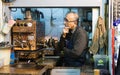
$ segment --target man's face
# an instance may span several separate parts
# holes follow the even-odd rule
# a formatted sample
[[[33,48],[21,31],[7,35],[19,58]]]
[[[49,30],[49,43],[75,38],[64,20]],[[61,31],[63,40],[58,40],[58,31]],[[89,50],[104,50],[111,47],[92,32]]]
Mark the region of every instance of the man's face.
[[[69,27],[69,29],[74,29],[76,25],[76,23],[75,23],[76,21],[77,23],[76,18],[74,14],[70,13],[71,14],[68,14],[64,20],[64,23],[66,27]]]
[[[68,27],[69,29],[73,29],[74,25],[74,21],[68,21],[66,17],[65,19],[67,20],[64,20],[65,27]]]

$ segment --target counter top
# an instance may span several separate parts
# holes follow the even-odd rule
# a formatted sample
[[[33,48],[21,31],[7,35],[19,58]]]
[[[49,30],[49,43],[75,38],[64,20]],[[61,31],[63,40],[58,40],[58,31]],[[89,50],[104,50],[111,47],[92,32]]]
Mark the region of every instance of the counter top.
[[[47,64],[44,68],[40,69],[29,68],[31,69],[27,68],[27,69],[20,68],[22,69],[18,68],[12,67],[9,65],[5,65],[7,66],[2,66],[4,67],[0,68],[0,75],[3,74],[19,74],[24,75],[22,74],[27,75],[42,75],[48,68]]]
[[[80,75],[93,75],[94,74],[93,70],[94,69],[90,66],[85,65],[81,67],[64,67],[60,66],[62,67],[58,67],[54,66],[56,65],[56,59],[45,59],[42,63],[43,66],[44,64],[44,67],[39,69],[31,68],[18,68],[12,67],[9,65],[4,66],[1,68],[0,69],[0,75],[43,75],[43,73],[47,71],[49,69],[64,69],[68,68],[72,69],[76,68],[80,68],[80,73],[81,71]]]
[[[13,74],[17,75],[15,74],[19,75],[17,74],[21,75],[25,74],[23,75],[42,75],[45,71],[46,73],[46,70],[54,67],[56,63],[57,62],[53,59],[45,59],[42,65],[43,65],[45,66],[41,69],[29,68],[20,68],[12,67],[9,65],[4,66],[1,68],[0,69],[0,75],[3,74],[10,74],[15,75]]]

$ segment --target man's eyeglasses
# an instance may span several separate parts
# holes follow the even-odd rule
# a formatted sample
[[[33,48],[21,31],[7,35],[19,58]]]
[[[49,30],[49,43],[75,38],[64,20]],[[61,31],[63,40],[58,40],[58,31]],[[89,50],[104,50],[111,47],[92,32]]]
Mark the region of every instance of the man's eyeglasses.
[[[64,21],[67,22],[75,22],[77,20],[71,21],[67,20],[69,19],[64,18]]]

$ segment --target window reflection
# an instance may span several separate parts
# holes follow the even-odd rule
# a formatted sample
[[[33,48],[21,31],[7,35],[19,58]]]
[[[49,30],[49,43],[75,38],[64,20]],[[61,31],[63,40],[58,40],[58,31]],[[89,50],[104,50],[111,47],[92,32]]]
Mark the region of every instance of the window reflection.
[[[24,20],[30,18],[31,20],[35,20],[37,23],[36,27],[37,26],[36,32],[37,30],[37,38],[45,36],[43,37],[54,37],[58,39],[58,41],[62,32],[63,26],[64,28],[64,18],[67,12],[72,11],[73,11],[79,14],[79,25],[81,25],[88,33],[89,38],[91,41],[92,34],[91,36],[92,32],[92,8],[86,8],[88,7],[80,8],[79,7],[71,8],[73,7],[69,8],[71,7],[65,8],[29,8],[31,7],[27,8],[17,8],[13,7],[15,8],[11,8],[11,14],[15,20]],[[43,33],[42,35],[40,34]]]

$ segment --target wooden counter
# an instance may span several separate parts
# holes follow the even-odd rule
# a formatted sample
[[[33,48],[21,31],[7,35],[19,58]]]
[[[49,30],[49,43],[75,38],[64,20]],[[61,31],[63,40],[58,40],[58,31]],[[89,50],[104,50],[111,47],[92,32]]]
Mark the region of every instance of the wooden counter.
[[[53,59],[45,59],[42,65],[45,65],[45,67],[41,69],[29,68],[18,68],[12,67],[9,65],[4,66],[1,68],[0,69],[0,75],[42,75],[45,71],[46,73],[46,69],[47,70],[54,67],[56,63],[57,62]]]
[[[0,75],[2,74],[5,75],[3,74],[7,75],[5,74],[10,75],[15,75],[13,74],[22,75],[42,75],[48,68],[48,66],[43,67],[45,68],[39,69],[33,69],[35,68],[31,69],[33,68],[29,69],[25,69],[21,68],[23,69],[12,67],[9,66],[11,65],[6,65],[8,66],[5,66],[1,68],[0,69]]]
[[[29,68],[21,68],[23,69],[19,68],[11,67],[10,65],[2,66],[4,67],[0,68],[0,75],[43,75],[43,72],[44,74],[47,70],[52,69],[58,69],[56,68],[60,69],[64,69],[69,67],[64,67],[60,66],[62,67],[58,67],[54,66],[56,65],[56,59],[45,59],[42,63],[42,65],[45,65],[45,67],[41,69]],[[85,66],[80,67],[80,75],[93,75],[94,74],[93,69],[91,66],[83,65]],[[48,75],[50,74],[46,74],[44,75]],[[72,70],[72,67],[71,68]]]

